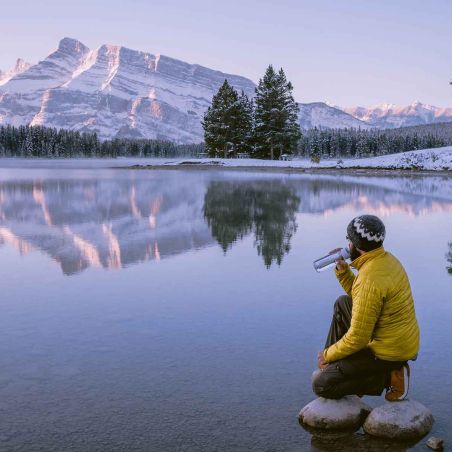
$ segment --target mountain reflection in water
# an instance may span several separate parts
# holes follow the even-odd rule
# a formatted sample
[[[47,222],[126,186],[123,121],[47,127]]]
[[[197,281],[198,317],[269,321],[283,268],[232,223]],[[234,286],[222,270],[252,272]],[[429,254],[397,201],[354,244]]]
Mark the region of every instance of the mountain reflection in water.
[[[51,180],[36,182],[0,182],[0,241],[14,246],[23,255],[34,249],[42,250],[58,263],[65,274],[74,274],[90,266],[117,269],[139,262],[157,260],[193,249],[201,248],[214,243],[202,216],[202,194],[195,188],[188,193],[186,187],[180,184],[161,187],[155,180],[142,180],[138,182],[127,179],[111,180]]]
[[[12,245],[23,255],[38,249],[57,262],[65,275],[75,274],[91,266],[109,269],[119,269],[136,263],[160,259],[213,245],[217,242],[225,253],[239,240],[252,235],[257,252],[268,268],[274,263],[281,264],[284,255],[289,252],[292,238],[297,229],[297,213],[328,215],[340,209],[362,210],[382,216],[399,213],[413,216],[452,211],[452,193],[450,178],[432,177],[369,177],[302,175],[297,176],[214,172],[153,172],[152,177],[146,172],[118,172],[118,177],[97,170],[89,172],[89,177],[45,177],[16,180],[10,177],[0,182],[0,242]],[[452,273],[451,245],[449,245],[447,270]]]

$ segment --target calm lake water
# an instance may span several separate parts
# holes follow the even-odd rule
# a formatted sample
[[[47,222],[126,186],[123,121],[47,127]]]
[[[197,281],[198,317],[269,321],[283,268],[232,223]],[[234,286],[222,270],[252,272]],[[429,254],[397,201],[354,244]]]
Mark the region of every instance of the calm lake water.
[[[366,212],[381,216],[387,227],[385,247],[401,260],[410,276],[422,335],[420,357],[412,366],[411,396],[431,408],[436,420],[432,433],[452,445],[452,422],[450,416],[452,380],[452,178],[440,177],[368,177],[272,174],[212,170],[168,171],[132,171],[116,169],[0,168],[0,259],[1,297],[0,336],[0,450],[272,450],[405,450],[405,446],[372,442],[360,434],[337,441],[313,437],[299,426],[296,414],[313,397],[309,381],[329,325],[333,302],[342,291],[332,271],[316,274],[311,262],[331,249],[345,244],[346,226],[352,217]],[[384,398],[365,398],[375,406]],[[424,450],[423,440],[415,448]]]

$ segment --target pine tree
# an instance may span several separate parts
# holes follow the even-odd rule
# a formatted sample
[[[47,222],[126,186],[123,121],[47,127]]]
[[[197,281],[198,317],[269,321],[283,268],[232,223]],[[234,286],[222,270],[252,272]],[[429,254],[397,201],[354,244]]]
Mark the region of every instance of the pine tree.
[[[235,115],[236,119],[234,126],[235,135],[233,141],[235,145],[234,150],[238,152],[250,152],[252,143],[254,127],[254,106],[252,100],[249,99],[243,91],[242,91],[237,101],[237,106]]]
[[[26,136],[25,140],[23,142],[23,148],[22,152],[24,157],[32,157],[33,155],[34,148],[33,147],[33,141],[32,128],[30,127],[29,126]]]
[[[255,154],[257,157],[274,159],[279,158],[282,153],[292,153],[295,149],[301,136],[300,129],[298,122],[298,106],[294,100],[292,93],[293,88],[291,83],[287,81],[285,74],[282,68],[277,74],[271,64],[267,69],[256,90],[255,107]]]
[[[239,119],[237,115],[238,111],[239,97],[237,91],[225,80],[217,93],[213,96],[212,103],[205,114],[202,123],[204,130],[205,143],[208,151],[211,156],[216,156],[222,151],[225,159],[228,155],[228,151],[234,148],[237,143],[237,126]]]
[[[319,163],[321,158],[322,152],[319,137],[319,132],[317,128],[312,129],[314,133],[310,146],[309,155],[312,162],[317,163]]]
[[[359,134],[359,135],[356,142],[356,148],[355,157],[359,158],[367,156],[369,154],[369,150],[367,140],[365,135],[363,134]]]

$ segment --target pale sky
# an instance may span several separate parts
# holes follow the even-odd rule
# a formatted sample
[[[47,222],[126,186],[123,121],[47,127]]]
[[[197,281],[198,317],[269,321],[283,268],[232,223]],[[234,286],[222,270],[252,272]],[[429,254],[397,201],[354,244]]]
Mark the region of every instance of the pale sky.
[[[452,20],[452,0],[222,0],[122,0],[2,0],[0,4],[0,70],[7,70],[19,56],[31,62],[38,62],[56,48],[59,40],[65,36],[78,39],[92,49],[105,43],[122,45],[137,50],[159,53],[226,72],[243,75],[257,82],[269,63],[283,68],[295,87],[295,98],[301,102],[326,101],[339,106],[370,105],[381,103],[409,104],[417,100],[439,106],[452,106]]]

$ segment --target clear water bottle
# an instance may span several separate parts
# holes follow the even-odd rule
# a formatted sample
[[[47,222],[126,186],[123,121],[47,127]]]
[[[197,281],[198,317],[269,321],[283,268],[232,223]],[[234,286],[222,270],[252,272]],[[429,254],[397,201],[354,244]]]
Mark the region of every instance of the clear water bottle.
[[[342,258],[346,259],[350,258],[350,253],[348,248],[344,248],[320,258],[313,262],[313,265],[316,271],[319,272],[323,271],[336,265],[336,261]]]

